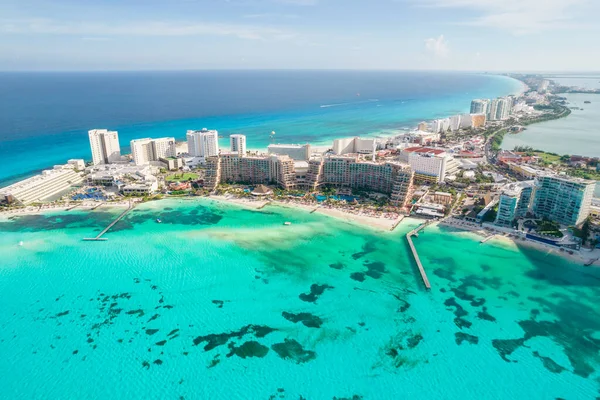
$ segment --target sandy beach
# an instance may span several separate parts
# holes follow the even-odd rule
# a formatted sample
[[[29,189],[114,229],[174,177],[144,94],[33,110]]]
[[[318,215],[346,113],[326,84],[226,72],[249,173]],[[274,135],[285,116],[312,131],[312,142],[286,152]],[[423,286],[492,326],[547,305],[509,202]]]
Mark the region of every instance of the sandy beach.
[[[437,223],[437,224],[467,231],[477,234],[483,237],[494,236],[488,242],[497,241],[507,246],[528,247],[550,254],[561,256],[575,263],[584,264],[588,263],[593,260],[597,260],[590,266],[600,266],[600,249],[594,249],[593,251],[579,250],[573,250],[573,254],[570,254],[566,251],[562,251],[558,248],[553,246],[519,237],[510,237],[504,234],[496,234],[478,225],[472,223],[448,219]]]
[[[41,214],[49,212],[67,211],[74,210],[85,210],[113,208],[124,208],[129,207],[130,203],[129,201],[120,201],[116,202],[104,202],[106,203],[91,202],[75,203],[63,205],[56,205],[51,203],[40,206],[28,206],[20,208],[16,208],[0,211],[0,219],[5,219],[16,216]],[[131,203],[138,203],[139,199],[133,199]]]

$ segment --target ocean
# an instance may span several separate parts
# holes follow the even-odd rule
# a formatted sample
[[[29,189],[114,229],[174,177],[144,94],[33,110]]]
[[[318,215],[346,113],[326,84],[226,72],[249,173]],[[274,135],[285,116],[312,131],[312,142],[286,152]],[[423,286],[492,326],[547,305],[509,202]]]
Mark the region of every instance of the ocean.
[[[135,138],[171,136],[184,140],[187,129],[216,128],[224,137],[220,146],[228,147],[227,136],[232,133],[247,134],[249,148],[265,148],[270,142],[270,133],[275,130],[277,143],[309,143],[329,145],[335,138],[351,136],[389,135],[415,125],[421,121],[469,111],[471,98],[492,97],[519,92],[522,87],[521,83],[506,77],[481,74],[429,72],[339,71],[197,71],[191,72],[26,73],[0,73],[0,158],[4,161],[0,173],[0,186],[72,158],[91,159],[87,130],[97,128],[118,129],[122,148],[126,152],[130,140]]]
[[[407,219],[393,232],[379,232],[306,211],[272,206],[253,211],[206,199],[172,200],[144,203],[118,223],[103,242],[82,242],[99,231],[121,210],[73,211],[18,217],[0,222],[0,384],[3,398],[12,399],[312,399],[592,399],[600,396],[600,269],[575,265],[557,256],[495,240],[481,244],[475,235],[440,227],[428,227],[415,241],[433,288],[426,292],[403,236],[419,222]]]

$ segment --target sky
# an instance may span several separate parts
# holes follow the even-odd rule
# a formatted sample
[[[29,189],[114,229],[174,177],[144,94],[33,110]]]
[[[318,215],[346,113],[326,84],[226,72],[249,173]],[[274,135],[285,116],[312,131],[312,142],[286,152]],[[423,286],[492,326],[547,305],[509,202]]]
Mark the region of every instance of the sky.
[[[600,71],[600,25],[596,20],[600,12],[600,0],[51,0],[0,0],[0,70],[161,70],[200,69],[353,69],[507,71]]]

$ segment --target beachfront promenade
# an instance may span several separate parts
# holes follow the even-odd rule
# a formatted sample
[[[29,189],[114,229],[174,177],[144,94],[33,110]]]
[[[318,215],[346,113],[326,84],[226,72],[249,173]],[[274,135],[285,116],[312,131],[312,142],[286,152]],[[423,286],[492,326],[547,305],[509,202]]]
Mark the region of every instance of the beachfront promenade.
[[[431,286],[423,266],[418,255],[418,253],[414,245],[412,240],[412,236],[418,236],[418,232],[423,229],[431,223],[431,221],[427,221],[418,227],[407,234],[406,237],[410,247],[416,263],[419,269],[422,279],[427,290],[431,290]]]

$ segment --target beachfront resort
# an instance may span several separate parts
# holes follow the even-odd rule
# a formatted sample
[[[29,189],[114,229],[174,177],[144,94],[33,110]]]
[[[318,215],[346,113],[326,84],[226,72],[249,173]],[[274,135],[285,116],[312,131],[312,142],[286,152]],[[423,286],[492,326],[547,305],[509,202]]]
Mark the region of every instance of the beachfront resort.
[[[564,100],[552,93],[554,83],[543,78],[520,78],[530,86],[522,95],[490,99],[473,99],[469,113],[419,123],[414,130],[400,130],[391,137],[352,137],[335,139],[330,146],[276,143],[275,132],[271,134],[272,142],[265,151],[248,149],[251,145],[244,134],[230,134],[227,148],[220,147],[223,138],[216,129],[187,130],[184,141],[178,142],[174,137],[133,139],[129,142],[130,154],[122,154],[118,132],[105,129],[93,129],[88,132],[92,160],[74,159],[32,177],[0,189],[0,199],[6,212],[19,213],[58,207],[94,207],[148,200],[165,196],[213,196],[245,202],[276,200],[282,202],[332,209],[351,215],[398,220],[405,216],[442,220],[447,225],[534,241],[563,250],[593,249],[599,242],[600,201],[594,198],[595,172],[600,166],[597,159],[574,156],[552,158],[547,154],[527,149],[520,151],[500,151],[498,144],[504,134],[519,132],[529,123],[565,115]]]

